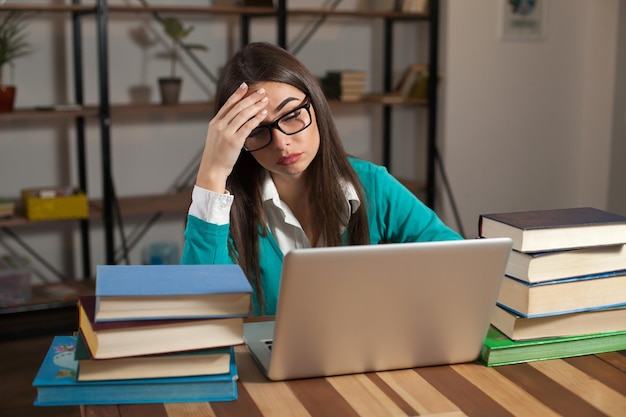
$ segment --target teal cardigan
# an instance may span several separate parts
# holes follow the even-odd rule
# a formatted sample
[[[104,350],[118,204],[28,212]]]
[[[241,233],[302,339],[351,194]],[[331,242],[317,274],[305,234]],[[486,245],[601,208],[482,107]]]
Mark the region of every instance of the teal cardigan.
[[[397,180],[389,174],[386,168],[361,160],[350,158],[350,162],[361,181],[366,193],[370,239],[371,244],[448,240],[463,239],[460,235],[444,225],[437,215],[417,198]],[[228,253],[229,224],[219,225],[208,223],[189,214],[185,234],[185,241],[181,262],[185,264],[234,264]],[[283,254],[271,233],[260,239],[260,264],[263,290],[265,298],[265,315],[275,315],[283,258]],[[253,299],[254,314],[261,314],[256,295]]]

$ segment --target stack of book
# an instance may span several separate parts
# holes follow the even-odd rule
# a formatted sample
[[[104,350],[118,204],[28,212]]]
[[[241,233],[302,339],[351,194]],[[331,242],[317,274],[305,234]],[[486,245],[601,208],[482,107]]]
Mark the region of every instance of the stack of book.
[[[14,215],[15,209],[15,202],[9,199],[4,198],[0,197],[0,219],[5,218],[11,217]]]
[[[365,71],[351,70],[346,70],[342,71],[328,71],[323,79],[321,79],[321,85],[326,97],[332,100],[351,101],[356,101],[362,99],[365,94],[366,87],[365,84],[367,75]]]
[[[249,313],[252,289],[241,269],[235,265],[112,265],[97,267],[95,295],[78,297],[78,333],[72,336],[56,336],[33,383],[37,390],[36,405],[126,404],[131,403],[226,401],[237,399],[236,381],[238,376],[234,355],[234,346],[243,343],[243,320]]]
[[[536,360],[567,357],[626,349],[626,217],[590,207],[489,214],[481,215],[479,221],[479,237],[509,237],[513,239],[513,246],[492,320],[492,327],[487,336],[481,357],[490,366]]]

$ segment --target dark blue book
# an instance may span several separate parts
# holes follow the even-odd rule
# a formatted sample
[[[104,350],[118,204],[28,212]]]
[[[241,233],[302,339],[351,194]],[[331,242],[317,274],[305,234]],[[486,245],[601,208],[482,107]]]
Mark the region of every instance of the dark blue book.
[[[96,305],[95,322],[114,321],[164,319],[245,317],[249,314],[252,287],[241,269],[238,265],[98,265],[96,272]]]
[[[47,406],[101,404],[116,404],[184,402],[231,401],[237,399],[237,388],[236,383],[238,376],[234,355],[234,349],[230,347],[230,369],[229,373],[203,376],[123,380],[87,381],[77,381],[78,364],[75,357],[77,338],[73,336],[56,336],[53,341],[33,382],[38,393],[34,405]]]
[[[479,215],[478,233],[480,237],[509,237],[513,239],[513,249],[522,252],[542,252],[547,251],[626,243],[626,217],[613,213],[590,207],[576,207],[545,210],[484,214]]]

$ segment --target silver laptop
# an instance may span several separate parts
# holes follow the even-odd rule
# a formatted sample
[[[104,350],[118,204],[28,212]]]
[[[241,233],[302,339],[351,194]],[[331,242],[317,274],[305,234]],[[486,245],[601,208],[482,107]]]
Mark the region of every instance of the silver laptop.
[[[488,328],[512,244],[510,238],[494,238],[454,241],[337,247],[294,250],[285,255],[275,321],[245,323],[244,338],[251,353],[267,376],[273,380],[281,380],[389,370],[474,361],[478,356]]]

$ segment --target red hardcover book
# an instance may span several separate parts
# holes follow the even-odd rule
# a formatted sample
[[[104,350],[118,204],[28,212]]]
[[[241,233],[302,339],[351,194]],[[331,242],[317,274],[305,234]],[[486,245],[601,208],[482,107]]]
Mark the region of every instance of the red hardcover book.
[[[94,322],[95,302],[95,296],[84,296],[79,298],[78,304],[79,316],[79,328],[92,355],[96,359],[114,358],[158,354],[236,345],[243,343],[243,318],[239,317],[219,319],[176,319]]]

